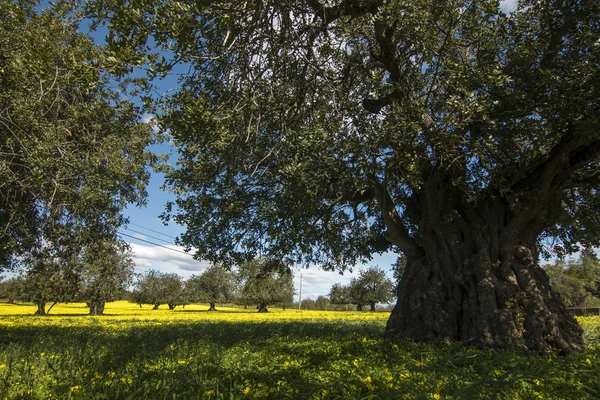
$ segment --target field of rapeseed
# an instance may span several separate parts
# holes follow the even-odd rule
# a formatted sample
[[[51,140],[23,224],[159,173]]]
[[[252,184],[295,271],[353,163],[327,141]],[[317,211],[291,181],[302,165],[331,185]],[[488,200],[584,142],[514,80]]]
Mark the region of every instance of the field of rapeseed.
[[[172,310],[155,310],[124,302],[107,304],[105,317],[89,317],[83,304],[56,305],[48,317],[33,317],[34,306],[0,304],[0,398],[17,399],[194,399],[281,398],[304,399],[362,399],[573,399],[600,398],[600,317],[587,317],[579,320],[586,332],[589,348],[587,352],[564,357],[534,355],[525,353],[475,349],[457,344],[426,345],[409,342],[392,342],[381,339],[388,313],[333,312],[278,310],[263,315],[251,310],[224,308],[217,312],[205,312],[207,306],[189,306]]]

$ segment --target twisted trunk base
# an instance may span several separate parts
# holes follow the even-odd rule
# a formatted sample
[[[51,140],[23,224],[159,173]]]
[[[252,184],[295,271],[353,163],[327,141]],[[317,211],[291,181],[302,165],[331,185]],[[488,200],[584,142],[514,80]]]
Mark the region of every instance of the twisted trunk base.
[[[389,338],[408,338],[418,341],[428,341],[443,340],[467,342],[481,347],[518,348],[544,353],[552,352],[565,353],[584,349],[581,327],[565,308],[557,294],[551,291],[547,274],[536,263],[535,247],[516,246],[509,257],[500,257],[482,253],[464,243],[450,246],[442,242],[437,248],[431,245],[425,255],[409,258],[398,289],[398,300],[387,323],[385,336]]]
[[[95,316],[102,315],[103,315],[104,310],[105,306],[105,302],[103,301],[95,301],[91,302],[86,303],[90,309],[89,315]]]

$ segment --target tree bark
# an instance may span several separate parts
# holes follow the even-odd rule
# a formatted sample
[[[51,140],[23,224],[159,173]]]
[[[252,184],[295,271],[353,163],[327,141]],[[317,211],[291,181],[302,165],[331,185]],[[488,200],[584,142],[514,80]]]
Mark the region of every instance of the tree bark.
[[[46,303],[47,302],[37,302],[37,311],[33,314],[35,315],[39,315],[41,316],[46,315],[46,309],[45,311]]]
[[[266,303],[260,303],[258,306],[258,312],[268,312],[267,305]]]
[[[152,309],[154,310],[158,310],[160,305],[160,303],[155,303]]]
[[[90,310],[89,315],[95,316],[102,315],[103,315],[104,310],[105,306],[105,302],[103,301],[93,301],[88,303],[87,303]]]
[[[422,236],[423,253],[408,255],[406,270],[401,279],[398,288],[398,300],[387,323],[385,336],[389,338],[404,337],[419,341],[449,340],[471,343],[481,347],[516,348],[528,349],[542,353],[552,352],[567,353],[584,348],[581,328],[562,303],[558,295],[551,291],[548,278],[544,270],[536,264],[537,258],[535,236],[522,231],[518,238],[513,236],[504,228],[500,228],[499,233],[487,231],[481,226],[477,229],[471,225],[470,230],[451,229],[447,226],[443,228],[437,227]]]
[[[209,311],[217,311],[215,305],[217,303],[213,302],[208,303],[210,304],[210,306],[208,310]]]
[[[169,310],[173,310],[175,309],[177,305],[175,304],[168,304],[168,306]]]
[[[362,304],[357,304],[356,307],[356,311],[363,311],[363,307]]]
[[[371,304],[370,302],[370,311],[373,312],[375,311],[376,307],[376,303],[372,302]]]
[[[54,302],[53,302],[51,306],[47,309],[49,310],[46,310],[46,314],[45,312],[46,315],[49,314],[52,309],[58,302],[56,301]]]

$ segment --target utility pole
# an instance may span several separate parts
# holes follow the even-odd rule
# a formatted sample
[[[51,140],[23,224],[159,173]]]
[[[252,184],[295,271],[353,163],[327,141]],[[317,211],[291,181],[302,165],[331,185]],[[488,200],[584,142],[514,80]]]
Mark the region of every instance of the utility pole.
[[[302,272],[300,275],[299,296],[298,307],[298,311],[302,310],[301,309],[302,291]]]

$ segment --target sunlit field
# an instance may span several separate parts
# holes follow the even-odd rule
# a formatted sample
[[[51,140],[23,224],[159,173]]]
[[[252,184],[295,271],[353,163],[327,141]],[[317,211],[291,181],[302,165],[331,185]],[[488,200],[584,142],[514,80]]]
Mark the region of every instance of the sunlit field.
[[[108,303],[103,317],[89,317],[83,304],[56,305],[49,316],[34,317],[35,306],[0,304],[0,398],[19,399],[79,398],[84,399],[167,399],[223,398],[362,399],[571,399],[600,398],[600,317],[588,317],[579,319],[586,332],[588,351],[567,357],[534,355],[526,353],[476,349],[458,344],[419,344],[384,340],[382,336],[389,313],[283,310],[274,308],[266,314],[250,309],[217,307],[218,312],[206,312],[207,306],[192,305],[169,311],[165,305],[158,310],[125,302]]]

